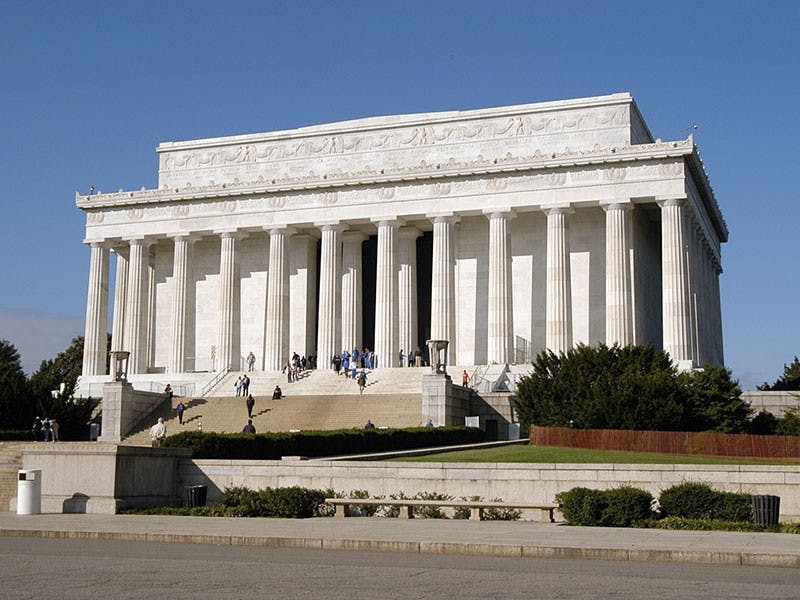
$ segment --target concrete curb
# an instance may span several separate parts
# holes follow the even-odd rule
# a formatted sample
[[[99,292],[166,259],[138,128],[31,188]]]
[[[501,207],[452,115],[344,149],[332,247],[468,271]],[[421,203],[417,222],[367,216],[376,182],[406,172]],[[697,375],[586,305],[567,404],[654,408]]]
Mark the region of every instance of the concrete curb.
[[[411,541],[364,539],[193,534],[121,532],[42,529],[23,529],[1,528],[0,537],[26,537],[60,539],[124,541],[247,546],[375,552],[459,555],[551,559],[600,560],[639,562],[661,562],[768,567],[800,568],[800,555],[789,553],[762,553],[729,551],[634,549],[607,547],[579,547],[514,544],[471,543],[447,541]]]

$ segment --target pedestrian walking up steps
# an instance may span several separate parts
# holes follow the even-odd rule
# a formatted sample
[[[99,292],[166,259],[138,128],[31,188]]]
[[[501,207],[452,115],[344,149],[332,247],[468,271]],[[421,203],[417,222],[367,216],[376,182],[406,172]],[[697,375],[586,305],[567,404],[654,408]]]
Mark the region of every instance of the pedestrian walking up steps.
[[[378,427],[404,428],[421,425],[421,381],[422,369],[377,369],[367,373],[367,385],[363,393],[359,394],[357,382],[329,370],[309,371],[300,374],[298,381],[288,384],[286,375],[279,372],[247,372],[251,381],[249,390],[256,402],[253,412],[253,422],[258,433],[297,430],[328,430],[346,428],[361,428],[369,419]],[[176,414],[166,403],[123,443],[134,445],[150,445],[149,428],[159,416],[164,417],[170,434],[185,430],[197,430],[232,433],[240,432],[247,421],[247,411],[244,397],[236,397],[234,383],[243,373],[231,372],[204,398],[184,399],[187,408],[184,414],[184,424],[180,425]],[[280,386],[284,397],[279,400],[271,400],[276,385]]]

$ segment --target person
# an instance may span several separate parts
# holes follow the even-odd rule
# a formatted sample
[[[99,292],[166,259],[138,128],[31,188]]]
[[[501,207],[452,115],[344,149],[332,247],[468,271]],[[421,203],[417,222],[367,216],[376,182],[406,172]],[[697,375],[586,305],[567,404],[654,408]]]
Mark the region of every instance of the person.
[[[253,371],[256,358],[252,351],[247,355],[248,371]]]
[[[342,364],[340,355],[336,355],[332,358],[332,362],[334,370],[337,375],[339,375],[341,368]]]
[[[42,422],[42,429],[43,437],[45,442],[52,441],[52,437],[51,424],[49,418],[45,418]]]
[[[420,348],[417,346],[415,349],[415,367],[421,367],[422,365],[422,354]]]
[[[238,398],[241,394],[242,384],[242,377],[238,377],[234,385],[236,391],[236,395]]]
[[[467,388],[469,384],[469,376],[466,370],[463,370],[462,377],[462,387]]]
[[[32,435],[34,441],[38,441],[42,430],[42,422],[39,416],[36,416],[33,423],[32,428]]]
[[[249,394],[249,392],[250,378],[246,375],[243,374],[242,381],[242,396],[245,396]]]
[[[372,420],[368,420],[364,427],[364,429],[375,429],[375,425],[370,421]]]
[[[176,408],[177,414],[179,420],[179,424],[183,426],[183,417],[186,407],[181,400],[179,402]]]
[[[293,381],[293,366],[291,362],[288,362],[286,368],[287,379],[287,383],[291,384]]]
[[[248,418],[252,417],[252,412],[255,402],[255,401],[252,395],[248,395],[246,402],[247,410],[248,414]]]
[[[429,419],[427,423],[423,426],[426,428],[433,428],[434,426],[432,419]]]
[[[52,441],[55,442],[59,441],[59,424],[55,418],[50,418],[50,426],[52,437]]]
[[[401,368],[404,364],[405,360],[405,354],[403,350],[404,349],[400,349],[399,354],[399,365]]]
[[[413,350],[410,350],[408,354],[408,367],[413,367],[415,362],[415,354]],[[402,367],[402,362],[401,365]]]
[[[165,388],[164,391],[165,395],[166,395],[168,400],[172,400],[174,394],[170,384],[168,383]]]
[[[274,400],[281,399],[282,397],[282,391],[278,384],[277,386],[276,384],[273,394],[272,399]]]
[[[242,431],[243,433],[250,434],[255,434],[256,430],[252,422],[252,419],[248,419],[247,423],[244,427]]]
[[[167,428],[162,417],[159,417],[157,422],[150,430],[151,444],[153,448],[159,448],[167,436]]]
[[[364,370],[363,370],[359,373],[357,381],[359,387],[360,393],[361,394],[363,394],[364,389],[366,385],[366,378],[367,378],[366,374]]]

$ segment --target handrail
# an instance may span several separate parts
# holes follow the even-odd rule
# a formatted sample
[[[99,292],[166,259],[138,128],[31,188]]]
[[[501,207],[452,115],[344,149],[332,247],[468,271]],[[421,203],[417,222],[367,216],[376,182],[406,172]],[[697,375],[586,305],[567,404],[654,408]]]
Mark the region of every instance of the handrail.
[[[225,378],[230,371],[230,367],[226,367],[215,373],[214,377],[201,389],[200,397],[204,397],[217,385]]]

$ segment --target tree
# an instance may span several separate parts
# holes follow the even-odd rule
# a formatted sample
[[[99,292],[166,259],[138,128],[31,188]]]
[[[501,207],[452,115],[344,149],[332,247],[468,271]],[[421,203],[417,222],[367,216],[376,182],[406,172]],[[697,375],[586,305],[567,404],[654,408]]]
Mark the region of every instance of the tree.
[[[60,425],[60,436],[65,439],[84,439],[88,436],[87,426],[96,403],[93,399],[73,398],[77,383],[82,370],[84,342],[83,337],[76,337],[67,349],[57,355],[55,359],[42,361],[41,365],[31,378],[30,383],[31,392],[36,404],[36,409],[42,417],[56,418]]]
[[[782,375],[771,385],[764,383],[757,388],[762,391],[796,391],[800,390],[800,361],[796,355],[789,365],[784,364],[784,370]]]
[[[581,428],[668,430],[685,430],[688,426],[688,415],[677,377],[677,372],[667,353],[650,345],[619,347],[600,344],[595,347],[580,345],[558,355],[546,350],[535,357],[532,375],[521,378],[517,386],[516,408],[523,425],[567,426]]]
[[[0,340],[0,429],[27,429],[31,424],[33,417],[33,406],[28,391],[27,378],[21,366],[20,357],[18,352],[13,344],[6,340]]]
[[[720,366],[707,365],[703,369],[680,374],[681,385],[685,392],[691,416],[692,430],[709,430],[725,433],[744,433],[750,430],[750,418],[752,410],[749,404],[741,399],[741,389],[737,381],[732,379],[732,371]]]

